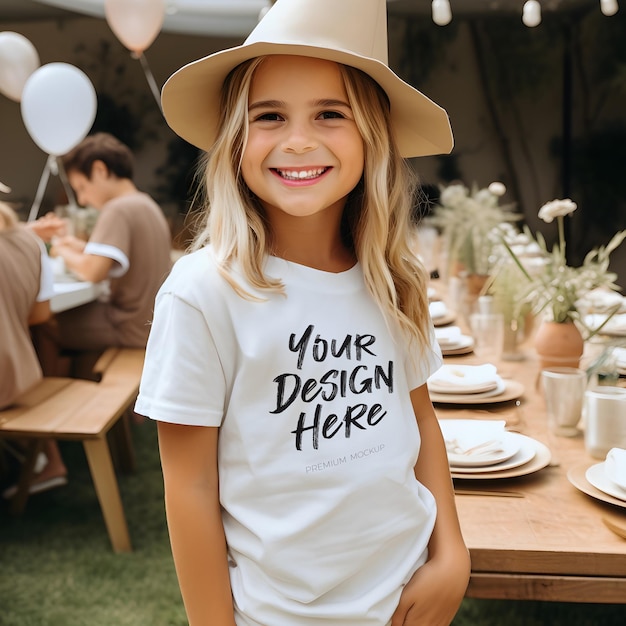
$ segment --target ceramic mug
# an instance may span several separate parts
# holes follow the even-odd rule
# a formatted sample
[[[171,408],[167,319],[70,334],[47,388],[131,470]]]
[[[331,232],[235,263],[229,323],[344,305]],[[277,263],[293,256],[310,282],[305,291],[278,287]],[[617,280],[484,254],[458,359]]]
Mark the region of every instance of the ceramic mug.
[[[577,426],[581,418],[587,380],[585,371],[577,368],[566,367],[545,368],[541,372],[541,378],[545,401],[548,424],[549,429],[554,433],[561,436],[576,436],[579,432]]]
[[[610,386],[601,386],[585,391],[585,447],[588,453],[595,458],[604,459],[611,448],[626,448],[626,388]]]

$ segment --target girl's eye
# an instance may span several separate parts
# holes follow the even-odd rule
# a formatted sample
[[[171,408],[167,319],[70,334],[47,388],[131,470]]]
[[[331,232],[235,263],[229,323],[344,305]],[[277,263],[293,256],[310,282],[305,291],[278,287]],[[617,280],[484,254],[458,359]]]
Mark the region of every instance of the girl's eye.
[[[325,111],[321,113],[319,117],[323,119],[343,119],[345,116],[341,113],[337,111]]]
[[[282,117],[277,113],[268,113],[270,112],[259,115],[256,119],[258,121],[281,121]]]

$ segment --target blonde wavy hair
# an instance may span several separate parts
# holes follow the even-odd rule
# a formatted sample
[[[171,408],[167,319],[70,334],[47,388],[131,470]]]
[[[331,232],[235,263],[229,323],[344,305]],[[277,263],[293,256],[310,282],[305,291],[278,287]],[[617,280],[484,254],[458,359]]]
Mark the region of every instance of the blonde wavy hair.
[[[396,322],[402,331],[421,348],[429,344],[429,326],[426,273],[410,246],[412,229],[411,214],[417,180],[406,161],[399,155],[389,122],[389,105],[385,92],[368,76],[359,70],[339,64],[356,123],[364,142],[365,160],[363,177],[348,198],[342,220],[342,235],[346,246],[354,252],[361,265],[366,285],[388,321]],[[254,72],[265,57],[258,57],[235,68],[227,78],[222,89],[220,132],[212,149],[199,168],[203,192],[200,227],[191,247],[195,250],[211,243],[225,278],[242,297],[259,299],[242,288],[233,275],[233,266],[254,289],[271,293],[284,293],[283,282],[266,276],[262,271],[271,241],[271,232],[262,207],[243,179],[241,172],[242,155],[247,141],[248,117],[248,96]]]

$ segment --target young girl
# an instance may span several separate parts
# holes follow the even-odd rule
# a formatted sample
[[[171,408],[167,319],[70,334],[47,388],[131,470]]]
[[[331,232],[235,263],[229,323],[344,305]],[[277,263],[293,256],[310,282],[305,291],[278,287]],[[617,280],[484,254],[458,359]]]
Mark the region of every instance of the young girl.
[[[164,87],[163,102],[168,123],[182,136],[209,151],[205,175],[208,215],[193,252],[180,260],[158,295],[137,411],[158,421],[170,540],[186,610],[191,626],[354,626],[449,625],[462,599],[469,576],[469,558],[460,533],[445,450],[425,381],[441,364],[428,315],[424,272],[408,248],[411,190],[403,157],[450,150],[451,138],[446,112],[396,77],[387,66],[385,0],[279,0],[243,45],[198,61],[178,71]],[[359,29],[346,28],[357,16]]]

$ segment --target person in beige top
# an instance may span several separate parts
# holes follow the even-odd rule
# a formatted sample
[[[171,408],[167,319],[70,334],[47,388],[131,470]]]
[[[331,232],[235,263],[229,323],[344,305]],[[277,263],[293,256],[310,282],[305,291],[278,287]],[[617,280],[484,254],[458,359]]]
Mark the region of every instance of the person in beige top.
[[[88,137],[63,158],[64,167],[79,204],[96,208],[100,214],[88,242],[72,236],[52,238],[51,256],[62,257],[67,269],[79,277],[92,282],[110,281],[110,292],[106,301],[97,301],[58,314],[48,329],[48,336],[61,352],[78,354],[82,352],[97,353],[111,346],[144,347],[147,341],[155,296],[171,267],[171,233],[161,209],[149,195],[138,190],[133,181],[133,157],[129,148],[110,134],[98,133]],[[49,364],[51,351],[43,348],[41,352],[45,373],[58,373],[54,366]],[[32,225],[35,230],[49,228],[50,223],[43,219]],[[72,375],[81,375],[80,371],[72,370]]]
[[[42,379],[42,371],[30,335],[30,327],[41,324],[50,318],[50,299],[53,293],[52,269],[49,265],[44,244],[25,225],[18,222],[17,215],[8,204],[0,201],[0,292],[0,412],[11,405],[20,395]],[[52,441],[45,449],[45,454],[41,455],[34,483],[36,492],[65,484],[67,472],[56,446]],[[7,498],[16,491],[10,488],[4,492]],[[12,451],[19,453],[11,446]]]

